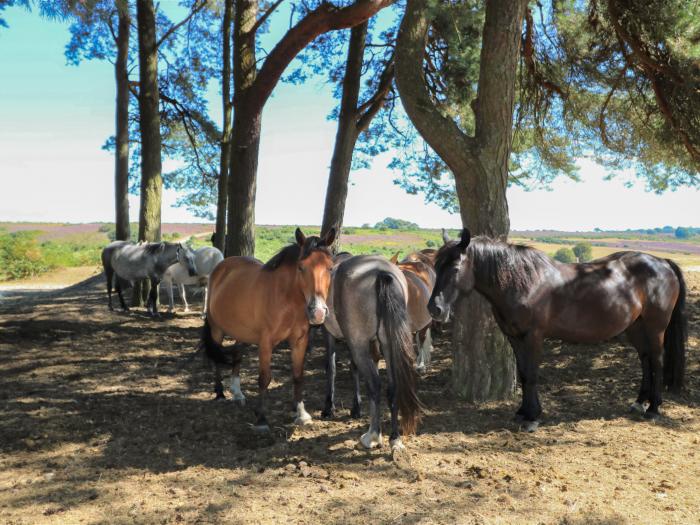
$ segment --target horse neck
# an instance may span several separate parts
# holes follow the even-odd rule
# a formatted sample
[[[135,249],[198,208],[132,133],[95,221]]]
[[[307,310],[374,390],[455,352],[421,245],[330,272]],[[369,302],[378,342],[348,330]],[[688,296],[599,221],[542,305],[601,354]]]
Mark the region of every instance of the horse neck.
[[[474,276],[474,289],[488,300],[492,304],[500,307],[517,302],[522,293],[520,289],[509,282],[500,282],[498,278],[491,280],[483,278],[489,273],[487,270],[490,262],[477,256],[475,251],[472,257],[472,261]]]
[[[304,295],[298,284],[296,276],[296,265],[288,264],[290,265],[283,265],[275,269],[271,273],[276,281],[278,291],[284,295],[289,301],[299,301],[303,306],[304,300]]]

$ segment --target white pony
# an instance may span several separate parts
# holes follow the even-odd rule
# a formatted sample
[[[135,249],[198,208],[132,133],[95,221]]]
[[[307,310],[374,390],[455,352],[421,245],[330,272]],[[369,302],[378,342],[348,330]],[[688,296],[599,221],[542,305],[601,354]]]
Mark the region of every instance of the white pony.
[[[203,247],[194,251],[194,258],[196,271],[196,275],[192,276],[189,274],[187,266],[180,262],[178,262],[169,266],[163,276],[162,283],[165,285],[169,295],[169,310],[171,313],[174,309],[174,300],[172,286],[174,282],[177,285],[180,296],[184,304],[184,312],[190,311],[186,298],[185,289],[185,285],[197,285],[204,288],[205,293],[202,313],[202,317],[206,316],[206,311],[209,276],[218,263],[225,258],[219,249],[212,247]]]

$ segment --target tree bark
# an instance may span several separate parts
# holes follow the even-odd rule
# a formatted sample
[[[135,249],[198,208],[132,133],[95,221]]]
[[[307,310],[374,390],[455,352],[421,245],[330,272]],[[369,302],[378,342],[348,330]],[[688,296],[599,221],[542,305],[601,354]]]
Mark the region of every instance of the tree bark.
[[[338,126],[331,163],[327,188],[321,232],[322,238],[334,226],[337,233],[332,247],[335,253],[339,246],[348,189],[348,183],[354,149],[359,133],[357,125],[358,105],[364,54],[368,25],[366,21],[361,24],[352,28],[350,38],[344,78],[340,110],[338,120]]]
[[[527,0],[511,1],[487,0],[485,21],[483,30],[479,81],[475,105],[475,136],[471,137],[462,132],[455,122],[442,115],[432,100],[426,87],[422,66],[426,36],[430,25],[426,0],[409,0],[399,34],[396,53],[396,81],[403,104],[410,118],[423,137],[445,162],[454,174],[462,221],[473,233],[506,239],[509,225],[506,191],[509,158],[512,142],[512,123],[515,95],[515,85],[522,27]],[[453,363],[452,388],[457,395],[473,402],[512,397],[515,387],[515,366],[512,349],[494,321],[490,305],[476,292],[456,304],[453,337]]]
[[[120,0],[117,4],[118,16],[118,28],[116,40],[117,52],[115,67],[116,91],[116,132],[115,189],[115,227],[117,240],[130,240],[130,234],[128,192],[129,160],[129,109],[128,56],[130,33],[130,21],[128,2]]]
[[[220,251],[225,252],[226,242],[226,218],[228,190],[228,175],[230,167],[231,117],[232,112],[231,89],[231,50],[232,40],[231,36],[233,13],[233,0],[225,0],[224,13],[222,24],[222,92],[223,114],[223,128],[221,144],[216,222],[214,244]]]
[[[234,119],[231,144],[231,169],[229,177],[229,195],[227,229],[227,255],[253,255],[255,246],[254,213],[257,167],[262,114],[265,104],[285,69],[301,50],[319,35],[332,30],[354,27],[368,19],[381,9],[391,4],[393,0],[361,0],[346,7],[339,8],[327,2],[323,2],[286,33],[267,56],[258,73],[255,60],[255,36],[259,26],[257,22],[258,0],[236,0],[234,20]]]
[[[155,12],[153,0],[137,0],[137,9],[139,52],[139,100],[141,147],[141,176],[139,226],[139,241],[161,241],[161,201],[162,197],[161,146],[158,81],[157,68],[157,41]],[[135,298],[139,297],[139,293],[134,293]]]

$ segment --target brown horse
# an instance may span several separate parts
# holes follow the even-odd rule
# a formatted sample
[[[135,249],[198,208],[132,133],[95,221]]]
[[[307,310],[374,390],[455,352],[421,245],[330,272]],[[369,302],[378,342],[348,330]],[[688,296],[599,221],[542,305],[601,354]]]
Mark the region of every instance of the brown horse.
[[[658,419],[663,385],[676,392],[683,387],[687,322],[684,310],[686,287],[681,270],[673,261],[638,252],[619,252],[588,263],[565,264],[554,261],[538,250],[479,237],[472,240],[469,231],[465,228],[459,241],[450,241],[439,250],[436,260],[437,281],[428,307],[434,319],[444,321],[449,317],[451,306],[458,297],[476,290],[491,303],[496,321],[514,349],[523,398],[515,417],[524,420],[528,431],[536,430],[541,409],[537,393],[537,371],[541,358],[544,338],[555,338],[570,342],[596,343],[625,333],[638,352],[642,368],[642,384],[637,399],[631,408],[650,419]]]
[[[398,262],[399,251],[391,258],[391,262],[397,265],[404,275],[408,288],[407,304],[408,310],[410,330],[415,335],[417,347],[417,357],[416,362],[417,370],[423,372],[429,364],[432,346],[430,330],[432,322],[432,318],[427,307],[435,282],[435,272],[431,263],[424,262],[421,258],[422,252],[415,252],[409,255],[402,261]]]
[[[245,399],[240,388],[240,349],[234,345],[234,359],[232,363],[225,356],[222,345],[223,337],[228,336],[237,343],[258,345],[259,357],[259,402],[255,430],[269,431],[266,415],[267,388],[271,380],[271,360],[273,348],[285,339],[291,348],[292,368],[294,388],[295,423],[304,424],[311,421],[311,416],[306,412],[302,398],[303,376],[303,364],[308,342],[309,324],[322,325],[328,313],[326,302],[329,288],[332,257],[329,249],[335,237],[335,230],[331,229],[323,239],[315,236],[306,237],[298,227],[295,234],[296,243],[284,248],[264,265],[256,259],[248,257],[228,257],[218,264],[210,276],[207,315],[203,332],[203,343],[208,357],[216,362],[216,381],[215,390],[217,399],[224,398],[220,367],[222,363],[234,364],[231,390],[235,400],[244,405]]]

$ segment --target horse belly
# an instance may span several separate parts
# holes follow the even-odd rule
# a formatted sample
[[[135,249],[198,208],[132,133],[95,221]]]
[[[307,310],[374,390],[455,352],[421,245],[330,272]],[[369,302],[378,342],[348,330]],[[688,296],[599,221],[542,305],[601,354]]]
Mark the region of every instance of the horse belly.
[[[546,337],[551,337],[574,343],[599,343],[610,339],[624,332],[634,321],[638,315],[636,309],[623,307],[619,309],[604,308],[580,310],[573,312],[564,309],[557,317],[556,321],[546,335]]]

